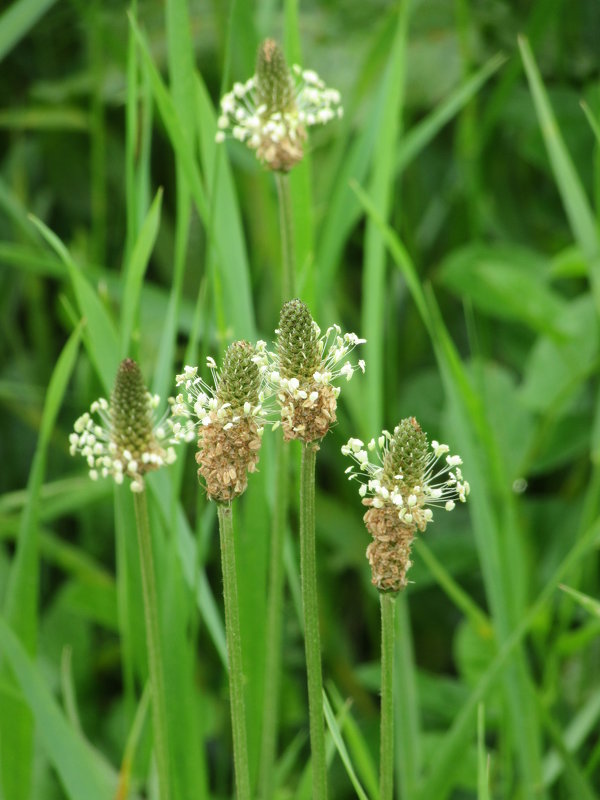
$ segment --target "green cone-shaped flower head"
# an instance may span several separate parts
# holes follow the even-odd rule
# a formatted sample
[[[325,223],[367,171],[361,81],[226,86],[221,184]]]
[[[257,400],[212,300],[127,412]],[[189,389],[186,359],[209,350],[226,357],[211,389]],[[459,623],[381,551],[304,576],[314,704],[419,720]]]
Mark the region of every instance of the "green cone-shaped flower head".
[[[297,298],[284,304],[281,310],[277,340],[277,350],[279,370],[281,377],[288,379],[296,378],[301,381],[312,381],[315,372],[319,371],[322,359],[319,338],[319,330],[315,323],[307,306]]]
[[[390,487],[394,485],[403,485],[407,487],[423,484],[430,460],[429,443],[427,437],[414,417],[410,417],[402,420],[395,429],[383,461],[383,479]]]
[[[233,343],[229,346],[225,354],[216,393],[216,397],[220,404],[229,403],[234,411],[244,407],[245,403],[250,403],[253,407],[258,405],[261,380],[259,368],[253,359],[256,355],[254,347],[249,342],[241,340]]]
[[[113,441],[119,449],[140,452],[146,451],[152,443],[153,437],[153,411],[148,392],[139,366],[132,358],[126,358],[119,366],[111,398],[110,411]]]
[[[282,50],[276,41],[272,39],[266,39],[259,47],[256,66],[256,98],[259,106],[266,106],[262,114],[266,117],[270,117],[274,113],[284,114],[293,112],[296,107],[296,88]]]

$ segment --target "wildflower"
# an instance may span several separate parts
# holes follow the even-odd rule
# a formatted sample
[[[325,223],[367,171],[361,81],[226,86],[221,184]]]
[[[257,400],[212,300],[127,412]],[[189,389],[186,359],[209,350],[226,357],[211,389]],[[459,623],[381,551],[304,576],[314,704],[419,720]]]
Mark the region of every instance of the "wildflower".
[[[198,451],[196,455],[199,477],[204,481],[208,497],[220,503],[227,503],[244,492],[248,481],[247,474],[256,471],[265,423],[265,412],[262,405],[261,376],[255,360],[255,348],[246,341],[236,341],[227,349],[220,373],[213,358],[206,359],[214,381],[212,387],[199,378],[197,367],[186,366],[183,374],[177,376],[176,384],[185,388],[175,399],[173,413],[186,419],[186,430],[198,428]]]
[[[455,501],[465,502],[470,490],[468,482],[464,480],[460,467],[462,461],[458,455],[449,455],[449,447],[434,440],[430,444],[416,419],[412,417],[401,421],[392,434],[384,430],[377,440],[373,439],[365,446],[361,440],[352,438],[342,448],[342,453],[353,458],[359,467],[351,466],[346,470],[350,480],[355,479],[360,483],[359,493],[363,503],[370,508],[363,517],[373,540],[366,551],[372,570],[372,582],[381,591],[397,592],[407,585],[406,574],[411,565],[410,550],[417,528],[422,532],[433,518],[431,507],[443,507],[450,512],[455,506]]]
[[[359,360],[357,366],[345,358],[357,345],[366,342],[352,333],[342,334],[338,324],[328,328],[323,337],[307,306],[297,299],[285,303],[281,311],[275,353],[267,351],[264,341],[257,344],[258,360],[266,380],[273,389],[281,409],[281,423],[285,440],[300,439],[308,443],[322,439],[336,419],[336,409],[340,388],[333,385],[334,381],[343,376],[350,381],[355,369],[365,370],[364,360]]]
[[[77,419],[69,438],[71,455],[79,453],[87,460],[90,477],[94,480],[111,475],[118,485],[130,477],[132,492],[142,492],[144,488],[144,474],[176,460],[174,446],[184,438],[184,431],[169,417],[157,418],[156,411],[160,402],[158,395],[151,395],[147,390],[138,364],[134,360],[127,358],[119,366],[110,402],[103,397],[92,403],[90,410]]]
[[[255,75],[243,83],[235,83],[233,89],[222,97],[216,142],[223,142],[228,134],[255,150],[258,158],[271,170],[287,172],[302,159],[304,143],[307,137],[306,128],[343,116],[339,91],[327,87],[313,70],[304,70],[296,64],[290,71],[280,47],[273,39],[266,39],[259,48]]]

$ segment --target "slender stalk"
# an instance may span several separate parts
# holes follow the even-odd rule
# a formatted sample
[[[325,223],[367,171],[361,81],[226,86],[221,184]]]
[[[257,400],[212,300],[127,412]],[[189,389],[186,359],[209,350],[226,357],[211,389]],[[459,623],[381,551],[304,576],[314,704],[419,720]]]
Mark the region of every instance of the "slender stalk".
[[[270,547],[270,562],[268,596],[265,665],[265,683],[262,730],[260,773],[260,793],[263,800],[270,800],[273,794],[275,773],[274,766],[276,756],[281,664],[281,636],[283,613],[284,567],[283,548],[288,502],[289,447],[281,437],[277,437],[276,454],[276,495]]]
[[[219,504],[218,509],[225,615],[230,694],[230,704],[233,740],[235,776],[238,800],[250,800],[251,796],[246,727],[240,620],[237,587],[237,580],[231,504]]]
[[[393,594],[380,593],[381,617],[381,710],[380,733],[380,800],[393,800],[394,758],[394,710],[393,705],[395,612],[396,598]]]
[[[168,750],[168,734],[163,663],[160,639],[159,618],[156,582],[149,523],[146,492],[134,493],[134,502],[141,571],[149,671],[152,700],[152,708],[155,750],[159,782],[160,800],[171,800],[171,787]]]
[[[275,457],[276,493],[269,560],[269,574],[265,667],[265,681],[260,769],[260,792],[263,800],[270,800],[273,795],[277,746],[277,737],[281,664],[281,639],[284,578],[283,548],[288,507],[289,447],[278,437]],[[289,177],[281,173],[274,173],[278,196],[282,263],[282,305],[295,296],[295,253],[293,237],[293,221]]]
[[[316,447],[309,442],[302,445],[300,508],[301,581],[304,623],[305,652],[306,657],[312,766],[313,800],[327,800],[327,777],[323,707],[323,695],[318,607],[315,538],[315,479]]]
[[[275,173],[275,178],[278,194],[279,208],[280,231],[282,250],[282,298],[283,302],[293,298],[296,291],[295,282],[295,254],[293,232],[293,217],[289,179],[289,175],[281,173]]]

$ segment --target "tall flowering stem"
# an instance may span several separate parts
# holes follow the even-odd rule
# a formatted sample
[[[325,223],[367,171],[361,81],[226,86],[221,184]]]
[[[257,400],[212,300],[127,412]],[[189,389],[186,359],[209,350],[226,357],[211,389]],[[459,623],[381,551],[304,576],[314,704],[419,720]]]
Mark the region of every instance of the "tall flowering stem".
[[[303,443],[302,450],[300,500],[300,531],[301,577],[306,665],[309,707],[309,715],[312,767],[313,798],[327,798],[327,773],[324,724],[323,719],[323,686],[322,679],[317,580],[315,529],[315,468],[318,446],[313,443]]]
[[[172,796],[169,764],[168,729],[163,661],[160,635],[159,616],[154,563],[149,524],[146,493],[136,492],[134,498],[137,534],[140,557],[144,611],[152,705],[153,725],[157,768],[161,800],[169,800]]]
[[[238,800],[250,800],[251,796],[244,693],[244,684],[239,607],[237,591],[237,579],[232,511],[231,503],[218,503],[218,512],[224,600],[230,695],[230,706],[233,740],[235,775]]]
[[[393,800],[394,756],[394,713],[393,694],[394,672],[395,630],[395,618],[396,596],[391,593],[380,593],[381,621],[381,689],[380,750],[380,800]]]
[[[301,580],[309,708],[310,735],[312,759],[313,798],[327,798],[327,784],[324,723],[322,704],[322,684],[315,539],[315,464],[320,442],[336,419],[337,398],[341,390],[334,384],[342,377],[350,380],[356,368],[364,371],[364,361],[354,365],[347,356],[362,341],[354,334],[342,334],[339,326],[333,326],[322,336],[306,305],[297,299],[285,302],[281,311],[275,351],[268,351],[264,342],[257,344],[258,359],[265,381],[275,393],[282,417],[273,427],[282,426],[284,441],[299,439],[302,443],[300,507]]]
[[[381,726],[380,751],[380,800],[392,800],[394,768],[393,687],[395,622],[394,617],[395,596],[408,584],[407,574],[411,566],[411,547],[418,528],[422,533],[433,520],[432,507],[441,507],[448,511],[454,510],[456,500],[465,502],[470,490],[469,484],[463,477],[460,467],[462,460],[458,455],[449,455],[449,447],[434,440],[430,443],[415,417],[402,419],[392,433],[384,430],[377,440],[373,439],[365,446],[361,440],[352,438],[342,448],[342,453],[357,462],[346,470],[350,480],[356,480],[360,483],[359,492],[363,503],[368,509],[364,516],[364,522],[373,539],[365,551],[372,570],[372,583],[380,591],[382,635]]]

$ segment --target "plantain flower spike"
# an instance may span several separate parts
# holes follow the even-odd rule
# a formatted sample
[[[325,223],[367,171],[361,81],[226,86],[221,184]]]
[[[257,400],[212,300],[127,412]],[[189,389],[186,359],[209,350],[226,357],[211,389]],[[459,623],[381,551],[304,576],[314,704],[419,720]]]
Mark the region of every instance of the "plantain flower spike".
[[[77,419],[69,438],[71,455],[81,454],[88,463],[90,477],[94,480],[110,476],[120,485],[126,478],[131,480],[130,487],[133,492],[143,492],[145,474],[175,460],[176,456],[174,446],[185,439],[185,433],[180,425],[167,416],[157,419],[157,411],[160,401],[159,395],[151,395],[146,388],[140,368],[133,359],[127,358],[119,366],[110,402],[103,397],[92,403],[90,410]]]
[[[432,506],[444,507],[448,511],[454,510],[456,499],[464,503],[470,491],[469,483],[464,480],[460,467],[462,463],[460,456],[449,454],[449,447],[434,440],[431,444],[415,418],[411,417],[401,421],[392,434],[385,429],[377,440],[373,439],[365,446],[361,440],[352,438],[342,448],[342,453],[352,458],[358,466],[349,466],[345,472],[360,483],[359,493],[368,509],[364,516],[366,526],[373,539],[366,550],[372,573],[372,582],[380,592],[397,593],[406,587],[408,581],[406,575],[412,563],[410,559],[411,548],[417,529],[422,532],[433,518]]]
[[[258,342],[259,361],[267,382],[275,393],[281,410],[281,422],[274,425],[281,424],[285,440],[299,439],[307,443],[321,441],[336,420],[336,409],[340,388],[333,383],[342,376],[350,380],[355,370],[359,369],[364,372],[365,365],[363,359],[354,364],[345,357],[358,345],[366,342],[352,333],[341,334],[339,325],[330,326],[323,337],[306,304],[295,298],[284,305],[281,311],[275,352],[268,352],[264,342]]]
[[[296,64],[290,71],[280,46],[272,39],[266,39],[259,47],[255,75],[244,83],[235,83],[233,89],[222,97],[216,142],[223,142],[229,136],[242,142],[255,151],[258,158],[265,166],[274,171],[287,172],[303,158],[304,145],[309,127],[326,123],[343,115],[339,91],[327,87],[313,70],[304,70]]]
[[[235,341],[226,351],[220,372],[213,358],[206,359],[213,378],[212,386],[204,382],[198,375],[198,367],[186,366],[183,374],[177,376],[176,384],[184,389],[175,399],[173,414],[185,418],[184,429],[198,429],[198,451],[196,455],[199,477],[205,486],[208,497],[218,503],[227,504],[247,489],[248,473],[256,472],[265,421],[261,375],[256,360],[256,349],[247,341]]]

